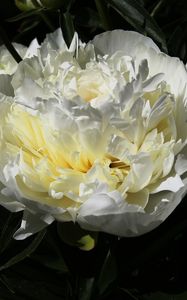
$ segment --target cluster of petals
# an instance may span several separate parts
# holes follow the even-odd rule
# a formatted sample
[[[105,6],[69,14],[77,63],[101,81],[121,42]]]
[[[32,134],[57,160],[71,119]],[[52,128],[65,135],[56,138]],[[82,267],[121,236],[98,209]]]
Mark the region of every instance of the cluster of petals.
[[[34,39],[28,48],[21,45],[14,44],[23,59],[18,65],[4,47],[0,47],[0,179],[1,189],[0,204],[12,211],[24,211],[21,226],[15,234],[15,238],[22,239],[40,230],[55,220],[77,222],[85,229],[106,232],[120,236],[133,236],[145,233],[155,228],[166,219],[180,202],[187,191],[187,154],[186,150],[187,132],[186,86],[187,82],[187,72],[182,62],[161,52],[151,39],[135,32],[117,30],[100,34],[87,44],[82,43],[76,33],[69,48],[68,48],[59,29],[48,35],[41,45]]]

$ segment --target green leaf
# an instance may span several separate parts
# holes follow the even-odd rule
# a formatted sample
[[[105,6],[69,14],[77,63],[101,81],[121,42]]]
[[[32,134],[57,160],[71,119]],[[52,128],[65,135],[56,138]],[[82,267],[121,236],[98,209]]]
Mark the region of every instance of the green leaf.
[[[51,269],[52,269],[65,273],[69,272],[68,271],[68,269],[62,255],[61,251],[57,242],[57,239],[53,237],[52,233],[48,230],[48,231],[40,247],[35,252],[30,255],[30,258]]]
[[[14,41],[16,42],[20,42],[20,39],[23,39],[24,35],[25,36],[32,30],[37,26],[39,25],[40,21],[41,20],[32,20],[32,21],[29,19],[23,21],[20,27],[20,33],[19,33],[14,37]]]
[[[88,251],[93,249],[95,247],[97,240],[97,234],[98,233],[94,232],[87,231],[81,228],[77,223],[75,224],[72,222],[68,222],[60,223],[61,222],[57,223],[57,230],[60,237],[62,241],[69,245],[73,246],[78,247],[82,250]]]
[[[16,264],[21,261],[27,257],[32,253],[35,251],[35,250],[39,245],[46,233],[46,229],[45,229],[41,231],[40,231],[34,238],[30,244],[22,251],[15,256],[13,257],[7,262],[4,265],[0,266],[0,271],[4,270]]]
[[[29,11],[23,12],[13,17],[6,19],[6,21],[11,23],[12,22],[16,22],[21,20],[26,19],[33,16],[40,14],[41,12],[45,10],[44,8],[40,8],[38,9],[34,9]]]
[[[55,9],[59,8],[64,4],[64,0],[52,0],[54,1],[48,0],[40,0],[42,6],[47,7],[45,8]]]
[[[22,62],[22,58],[21,57],[14,47],[11,43],[6,33],[3,28],[3,27],[0,26],[0,37],[5,45],[7,49],[13,57],[18,64],[21,60]]]
[[[62,257],[56,256],[55,255],[53,256],[49,254],[45,254],[41,255],[41,254],[34,253],[31,257],[34,261],[36,261],[44,266],[45,266],[50,269],[56,270],[61,272],[66,273],[68,272],[68,269]]]
[[[110,286],[110,285],[116,281],[117,277],[117,268],[115,258],[111,253],[111,251],[109,250],[106,257],[102,267],[100,273],[99,277],[97,281],[97,285],[99,292],[100,295],[103,295]]]
[[[108,6],[106,2],[102,0],[95,0],[96,7],[99,15],[100,17],[100,21],[104,30],[110,30],[112,28],[111,23],[111,19],[108,12]]]
[[[33,22],[36,24],[38,23],[38,21],[37,19],[33,21],[30,19],[30,20],[27,18],[35,17],[37,18],[38,16],[44,21],[51,31],[54,31],[55,29],[55,28],[52,23],[47,14],[47,13],[49,10],[50,9],[42,8],[36,8],[38,9],[33,9],[29,11],[24,12],[6,20],[8,22],[16,22],[21,20],[25,20],[25,22],[30,23],[28,26],[30,29],[36,26],[33,26]]]
[[[12,240],[13,239],[13,235],[15,232],[18,226],[20,219],[19,220],[20,213],[19,215],[14,213],[10,213],[5,222],[3,227],[1,231],[0,238],[0,254],[6,249]]]
[[[165,38],[163,33],[160,28],[155,21],[149,14],[145,8],[138,3],[138,1],[134,0],[108,0],[108,2],[114,10],[116,10],[126,21],[132,25],[135,29],[144,34],[146,33],[150,36],[156,41],[161,44],[162,48],[165,52],[167,52],[167,48]]]
[[[89,7],[84,7],[80,9],[79,9],[76,15],[75,16],[75,23],[82,27],[91,28],[94,30],[98,28],[102,28],[101,22],[99,17],[98,12],[93,9]]]
[[[68,47],[70,46],[72,39],[74,35],[75,30],[74,27],[73,17],[68,11],[64,13],[60,12],[60,24],[63,34],[64,39]]]
[[[78,300],[89,300],[93,299],[92,297],[92,293],[94,285],[94,278],[81,278],[78,283],[79,285],[79,295]]]
[[[170,48],[170,54],[173,56],[177,56],[181,58],[184,62],[186,59],[187,53],[186,49],[187,43],[186,45],[187,37],[187,31],[186,26],[187,22],[182,22],[181,24],[177,26],[173,26],[172,31],[169,36],[168,45],[169,50]]]
[[[10,285],[8,281],[7,283],[7,279],[5,275],[1,274],[0,277],[0,283],[4,286],[2,287],[6,287],[6,288],[11,294],[15,294],[14,290],[13,289]],[[1,291],[1,287],[0,285],[0,289]]]
[[[67,277],[57,273],[58,272],[50,272],[45,268],[40,268],[40,266],[31,262],[27,260],[11,268],[11,270],[6,270],[1,277],[0,284],[0,300],[13,300],[11,299],[19,300],[39,300],[43,299],[48,300],[61,300],[70,299],[69,296],[71,292],[71,287]]]
[[[162,9],[163,9],[164,6],[168,0],[161,0],[157,2],[156,2],[154,6],[153,7],[152,11],[151,12],[151,16],[153,17],[157,15],[160,11]],[[170,3],[169,4],[170,6]]]
[[[140,300],[140,298],[135,295],[134,294],[135,291],[134,291],[130,289],[128,289],[120,288],[119,290],[123,293],[126,298],[127,295],[128,298],[126,299],[131,300]],[[141,298],[141,300],[146,300],[142,298]],[[161,300],[160,298],[159,300]]]

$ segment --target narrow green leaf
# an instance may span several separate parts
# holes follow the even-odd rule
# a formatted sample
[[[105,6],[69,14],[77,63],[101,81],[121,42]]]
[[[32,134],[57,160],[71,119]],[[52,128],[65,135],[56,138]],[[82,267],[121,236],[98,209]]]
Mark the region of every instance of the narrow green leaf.
[[[91,300],[92,298],[92,294],[94,283],[94,278],[81,278],[79,281],[79,285],[78,290],[79,288],[79,293],[78,300]]]
[[[109,250],[106,257],[102,267],[100,273],[97,283],[97,285],[99,292],[100,295],[103,295],[107,289],[117,278],[117,268],[115,258],[111,253],[111,251]]]
[[[56,270],[61,272],[66,273],[68,272],[68,269],[62,257],[54,256],[56,255],[52,256],[51,254],[46,255],[48,254],[39,255],[36,253],[35,253],[31,255],[31,258],[35,261],[44,266],[50,269]]]
[[[63,14],[61,10],[60,13],[60,24],[63,34],[63,36],[68,47],[70,46],[75,30],[74,28],[73,17],[68,11],[64,13]]]
[[[146,33],[150,36],[156,41],[161,44],[162,48],[165,52],[167,52],[167,48],[165,38],[163,33],[160,28],[157,24],[155,20],[151,17],[144,7],[139,4],[138,1],[134,0],[108,0],[108,2],[114,10],[115,10],[128,22],[137,30],[144,34]]]
[[[61,272],[66,273],[68,272],[68,269],[66,264],[63,258],[62,253],[59,247],[57,240],[48,229],[45,239],[42,243],[41,247],[39,247],[37,251],[36,251],[30,255],[30,258],[51,269],[57,270]]]
[[[15,294],[15,292],[12,287],[11,287],[7,281],[6,277],[2,274],[0,276],[0,281],[3,285],[4,286],[8,289],[9,292],[11,292],[11,294]]]
[[[111,23],[111,19],[108,12],[108,7],[107,2],[106,2],[102,0],[95,0],[96,7],[99,15],[100,17],[100,21],[104,30],[110,30],[112,28]]]
[[[41,5],[44,7],[52,9],[57,9],[63,6],[65,1],[66,0],[52,0],[54,1],[48,0],[40,0]],[[37,0],[33,0],[31,1],[35,1]]]
[[[16,22],[21,20],[26,19],[33,16],[40,14],[43,11],[47,9],[41,8],[37,9],[33,9],[29,11],[23,12],[13,17],[6,19],[6,21],[11,23],[12,22]]]
[[[14,47],[9,40],[9,39],[6,33],[2,27],[0,25],[0,36],[7,49],[13,57],[18,64],[21,60],[22,62],[22,58],[21,57]]]
[[[23,21],[20,27],[20,33],[19,33],[14,37],[14,41],[17,42],[18,42],[32,30],[37,26],[39,25],[40,21],[41,20],[34,20],[31,22],[30,20],[26,20],[24,21]]]
[[[97,11],[89,7],[82,7],[75,16],[75,23],[79,26],[94,29],[92,30],[96,30],[98,28],[102,28],[101,20],[100,19],[99,15]]]
[[[44,11],[41,11],[39,14],[41,18],[51,31],[55,31],[55,28],[53,24],[50,19]]]
[[[47,15],[47,13],[49,10],[50,9],[42,8],[38,8],[34,9],[27,11],[21,13],[16,16],[9,18],[5,21],[10,22],[14,22],[18,21],[23,20],[29,21],[28,18],[35,17],[33,16],[37,17],[39,16],[41,18],[51,31],[54,31],[55,29],[54,25],[53,24]],[[29,27],[31,28],[35,27],[33,26],[33,23],[30,19],[30,24]],[[39,20],[34,20],[34,23],[37,23],[38,21]]]
[[[10,259],[10,260],[0,267],[0,271],[4,270],[16,264],[21,261],[27,257],[32,253],[35,251],[35,250],[39,245],[46,233],[46,229],[44,229],[37,234],[29,245],[23,251],[19,253],[15,256]]]
[[[19,221],[18,214],[12,213],[10,213],[4,224],[4,225],[1,231],[0,238],[0,254],[6,249],[12,240],[13,239],[13,235],[15,232],[18,226]]]
[[[126,297],[127,294],[129,300],[138,300],[140,299],[136,297],[131,290],[126,289],[122,288],[120,288],[120,291],[122,291]],[[146,300],[144,299],[143,299],[141,300]],[[161,300],[160,298],[159,300]]]
[[[76,0],[63,0],[63,4],[64,10],[67,10],[65,11],[69,12],[75,1],[76,3]]]
[[[153,17],[157,15],[158,13],[162,8],[168,0],[161,0],[157,2],[156,3],[151,13],[152,18]]]

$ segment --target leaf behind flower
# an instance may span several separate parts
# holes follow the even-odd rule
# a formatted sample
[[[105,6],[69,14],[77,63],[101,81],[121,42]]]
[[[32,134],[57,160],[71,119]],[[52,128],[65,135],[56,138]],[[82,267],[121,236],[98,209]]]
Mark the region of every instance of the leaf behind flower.
[[[35,237],[29,245],[22,251],[5,263],[4,265],[0,266],[0,271],[4,270],[8,268],[21,261],[27,257],[32,253],[35,251],[35,250],[39,245],[46,233],[46,229],[45,229],[41,231],[40,231]]]
[[[160,28],[155,21],[143,6],[142,6],[135,0],[109,0],[108,2],[114,10],[115,10],[130,24],[137,30],[143,34],[147,34],[146,33],[156,41],[161,44],[162,48],[165,52],[167,52],[167,48],[165,38],[163,33]]]

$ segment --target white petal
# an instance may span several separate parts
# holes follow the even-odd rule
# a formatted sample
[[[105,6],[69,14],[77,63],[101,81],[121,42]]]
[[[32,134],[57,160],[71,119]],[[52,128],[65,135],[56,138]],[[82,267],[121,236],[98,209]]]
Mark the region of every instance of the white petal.
[[[179,189],[177,193],[169,192],[158,193],[150,196],[149,202],[149,206],[154,203],[152,208],[147,206],[146,212],[138,206],[132,205],[117,206],[112,205],[112,208],[112,209],[108,211],[108,215],[103,212],[103,215],[101,214],[95,209],[94,204],[89,206],[87,211],[85,206],[83,213],[80,209],[80,213],[78,216],[78,221],[81,226],[86,229],[91,230],[102,231],[114,234],[119,236],[123,236],[128,237],[141,235],[150,231],[159,226],[172,212],[181,201],[187,191],[187,180],[185,180],[183,188]],[[105,202],[110,204],[111,200],[107,201]],[[112,204],[115,203],[112,200]],[[97,205],[95,202],[95,206]]]
[[[147,184],[151,181],[150,180],[153,172],[153,165],[151,159],[151,157],[147,154],[142,152],[138,155],[134,156],[132,160],[131,171],[130,169],[129,173],[124,181],[124,182],[125,183],[120,186],[120,190],[126,189],[127,188],[129,192],[133,193],[138,192],[148,185]]]
[[[149,68],[149,76],[153,76],[159,73],[164,73],[163,80],[170,84],[171,88],[171,92],[178,96],[178,94],[182,93],[187,81],[187,73],[184,64],[177,58],[171,57],[163,53],[161,53],[159,49],[150,38],[144,36],[136,32],[119,30],[113,30],[115,31],[110,31],[100,34],[94,38],[92,42],[95,47],[95,52],[104,55],[111,55],[118,51],[124,51],[124,54],[136,58],[137,70],[142,60],[147,59]]]
[[[57,30],[52,33],[47,34],[45,39],[41,46],[41,50],[47,57],[47,53],[49,49],[58,50],[65,51],[67,50],[67,46],[63,38],[61,29],[59,27]]]
[[[1,76],[0,74],[0,93],[4,94],[8,96],[14,96],[14,92],[13,88],[11,84],[12,77],[9,75],[2,74]]]
[[[185,147],[181,153],[179,154],[178,154],[175,165],[175,169],[177,173],[177,174],[181,175],[185,173],[186,172],[187,172],[187,146],[185,146]]]
[[[126,199],[126,201],[129,203],[127,204],[131,204],[139,206],[143,208],[145,208],[148,202],[149,198],[149,193],[148,189],[144,189],[136,193],[128,193]]]
[[[27,50],[24,58],[28,58],[30,57],[37,56],[38,52],[37,50],[41,47],[40,46],[38,43],[37,39],[34,39],[30,44]]]
[[[182,94],[186,85],[187,79],[187,73],[186,71],[183,63],[179,58],[171,57],[163,53],[161,53],[157,55],[152,51],[150,51],[149,54],[150,58],[148,60],[150,75],[151,76],[156,75],[154,74],[162,73],[164,74],[163,79],[165,81],[170,85],[171,93],[172,93],[177,97]]]
[[[161,184],[159,185],[151,192],[152,194],[161,192],[162,191],[171,191],[175,193],[181,189],[183,187],[184,187],[183,181],[182,181],[180,176],[177,173],[176,175],[169,177],[161,182]]]
[[[15,232],[14,237],[17,240],[22,240],[38,232],[46,227],[54,221],[54,219],[52,216],[43,214],[33,214],[28,211],[24,211],[23,219],[22,220],[21,227]]]
[[[21,203],[17,201],[16,200],[13,195],[12,197],[7,195],[6,196],[6,191],[4,190],[2,185],[0,184],[1,187],[0,188],[1,189],[0,196],[0,205],[1,205],[7,209],[12,212],[18,212],[24,210],[25,206]]]
[[[120,193],[118,191],[114,191],[110,192],[105,191],[105,184],[101,185],[104,189],[103,191],[97,191],[80,207],[79,212],[78,210],[79,215],[84,216],[92,214],[95,216],[111,214],[119,212],[122,206],[124,206],[124,202],[122,197]]]
[[[136,32],[130,31],[116,30],[112,30],[114,31],[109,31],[98,35],[94,38],[92,42],[95,48],[96,53],[98,53],[102,55],[107,55],[105,54],[111,55],[115,53],[117,51],[123,51],[125,56],[126,55],[131,55],[132,57],[136,56],[137,52],[139,51],[139,47],[137,47],[141,44],[145,46],[145,48],[153,48],[156,52],[160,52],[159,48],[156,45],[151,39],[140,34]]]

